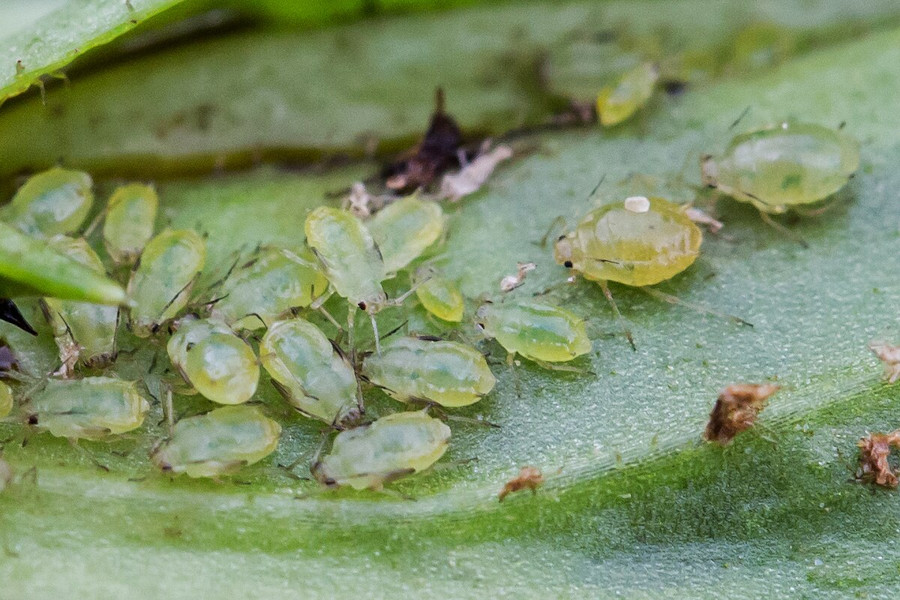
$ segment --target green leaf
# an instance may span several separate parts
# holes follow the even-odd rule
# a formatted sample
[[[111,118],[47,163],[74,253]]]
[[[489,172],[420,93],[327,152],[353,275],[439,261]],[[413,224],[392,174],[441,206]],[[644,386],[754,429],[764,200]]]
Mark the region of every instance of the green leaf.
[[[631,352],[597,286],[584,282],[554,290],[548,297],[590,320],[595,352],[576,364],[595,374],[557,374],[523,361],[514,374],[499,364],[497,392],[459,414],[483,417],[502,426],[497,431],[454,422],[450,459],[479,461],[413,478],[394,486],[417,501],[360,493],[328,493],[284,476],[274,465],[314,451],[319,427],[289,414],[270,390],[261,397],[286,425],[278,456],[241,473],[248,485],[166,479],[151,472],[145,453],[162,431],[158,404],[149,418],[146,433],[110,444],[84,444],[112,470],[103,474],[64,442],[42,435],[5,448],[4,457],[22,474],[37,466],[36,484],[26,477],[0,495],[0,580],[11,597],[91,596],[403,596],[635,597],[886,596],[900,580],[896,492],[873,492],[852,481],[858,439],[867,432],[897,428],[897,389],[879,384],[880,368],[865,346],[873,338],[897,339],[900,287],[895,266],[898,245],[896,116],[900,100],[890,85],[900,61],[900,29],[804,56],[757,77],[729,80],[655,103],[639,121],[613,130],[580,129],[530,136],[480,193],[449,209],[451,233],[440,264],[448,275],[458,277],[468,298],[498,294],[499,279],[527,259],[539,264],[518,293],[525,296],[562,281],[567,274],[537,242],[559,214],[572,222],[593,205],[587,194],[602,176],[599,202],[652,191],[683,201],[696,197],[700,155],[724,149],[734,121],[750,106],[735,131],[792,118],[845,128],[862,143],[862,168],[828,213],[788,224],[811,244],[807,250],[764,225],[752,208],[723,198],[717,206],[729,237],[706,237],[702,261],[660,289],[755,323],[752,329],[655,301],[621,286],[612,289],[635,334],[639,352]],[[159,186],[163,213],[173,227],[198,227],[208,233],[210,263],[224,270],[237,249],[261,242],[298,243],[306,211],[376,168],[366,164],[319,173],[264,170],[214,179],[177,181]],[[756,427],[725,450],[698,441],[718,389],[732,382],[774,380],[783,385]],[[495,494],[526,463],[541,468],[549,483],[535,495],[515,494],[499,505]],[[2,327],[30,370],[53,364],[53,349]],[[152,349],[144,348],[117,367],[124,377],[145,376]],[[398,408],[390,399],[371,397],[373,414]],[[205,405],[179,397],[180,411],[200,410]],[[491,341],[482,346],[501,362],[504,353]],[[0,437],[16,436],[20,428],[4,424]],[[412,308],[413,326],[424,323],[420,310]]]

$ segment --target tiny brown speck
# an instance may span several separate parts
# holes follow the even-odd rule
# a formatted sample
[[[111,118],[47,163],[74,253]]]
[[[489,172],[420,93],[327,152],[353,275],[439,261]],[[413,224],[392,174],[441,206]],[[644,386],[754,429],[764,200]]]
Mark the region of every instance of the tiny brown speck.
[[[525,489],[530,489],[534,495],[538,487],[540,487],[544,482],[543,476],[540,470],[534,467],[526,466],[521,468],[520,472],[517,477],[513,478],[505,484],[498,497],[501,503],[508,494]]]

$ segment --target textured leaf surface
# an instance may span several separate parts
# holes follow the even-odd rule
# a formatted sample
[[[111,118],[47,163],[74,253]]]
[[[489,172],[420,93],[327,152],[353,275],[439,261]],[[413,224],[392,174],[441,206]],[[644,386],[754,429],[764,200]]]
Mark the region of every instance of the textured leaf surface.
[[[453,596],[735,597],[792,596],[821,598],[887,594],[900,580],[897,493],[870,491],[852,481],[857,439],[866,432],[897,428],[898,392],[879,383],[880,368],[865,346],[870,339],[900,336],[900,287],[896,259],[900,238],[895,120],[900,102],[890,85],[900,63],[900,29],[810,55],[754,78],[722,83],[659,103],[643,121],[612,131],[566,131],[528,138],[530,150],[500,169],[484,191],[451,209],[451,232],[441,265],[470,298],[496,293],[498,280],[525,259],[539,264],[519,293],[527,295],[565,278],[546,250],[533,244],[559,214],[573,221],[593,204],[586,194],[605,173],[597,202],[654,190],[682,202],[696,196],[699,155],[724,149],[732,122],[750,105],[737,130],[793,118],[835,126],[842,122],[862,144],[863,167],[829,212],[790,225],[811,243],[807,250],[765,226],[750,208],[724,199],[717,205],[730,238],[707,238],[702,261],[661,289],[749,320],[753,329],[663,304],[619,286],[612,289],[634,330],[639,352],[631,353],[596,285],[581,283],[556,290],[549,297],[589,319],[595,351],[577,365],[595,374],[551,374],[525,362],[517,371],[522,393],[501,364],[497,391],[462,414],[483,416],[503,428],[491,430],[455,423],[450,459],[478,458],[478,462],[436,472],[395,486],[416,501],[364,494],[331,494],[284,476],[270,463],[259,464],[240,477],[251,486],[168,480],[151,473],[145,457],[161,413],[155,406],[147,436],[89,448],[113,469],[102,474],[64,442],[37,435],[24,447],[8,443],[3,456],[21,472],[36,464],[37,484],[27,479],[0,495],[0,579],[9,598],[65,596],[76,590],[103,598],[133,594],[174,597],[196,594],[235,597],[448,595]],[[306,211],[372,169],[365,165],[321,174],[260,172],[211,180],[173,182],[160,187],[165,221],[208,231],[211,260],[223,269],[236,249],[262,241],[297,243]],[[699,444],[700,433],[719,388],[732,382],[768,380],[783,384],[759,426],[726,450]],[[497,504],[496,492],[524,463],[541,467],[549,483],[534,497],[526,493]],[[316,446],[318,427],[289,416],[277,461],[288,461]],[[32,369],[53,365],[52,349],[35,345],[23,358]],[[123,363],[124,374],[146,372],[146,350]],[[21,348],[30,342],[4,326],[0,331]],[[274,393],[263,396],[270,411],[283,410]],[[373,397],[373,411],[391,410],[390,401]],[[494,343],[485,344],[499,362],[504,355]],[[410,326],[425,326],[416,308]],[[18,430],[3,425],[3,438]]]

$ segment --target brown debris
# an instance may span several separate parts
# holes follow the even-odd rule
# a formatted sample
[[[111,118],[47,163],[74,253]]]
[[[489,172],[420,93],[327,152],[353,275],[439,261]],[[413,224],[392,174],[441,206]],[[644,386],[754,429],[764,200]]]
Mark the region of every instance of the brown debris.
[[[892,384],[900,380],[900,346],[896,346],[881,342],[872,342],[868,346],[875,354],[885,364],[884,377],[887,382]]]
[[[400,192],[411,191],[430,184],[446,170],[459,164],[459,155],[462,138],[461,132],[455,120],[444,112],[444,96],[442,88],[437,88],[436,93],[435,109],[427,131],[421,142],[397,161],[385,168],[386,185],[389,189]]]
[[[521,468],[518,476],[512,479],[505,484],[498,497],[501,503],[508,494],[526,489],[530,489],[534,495],[536,491],[544,482],[544,478],[540,470],[535,467],[526,466]]]
[[[858,479],[884,487],[895,488],[898,484],[898,477],[893,471],[888,459],[892,448],[900,448],[900,429],[888,434],[872,434],[861,439],[857,444],[860,449],[859,468],[857,475]]]
[[[729,444],[737,434],[753,426],[759,413],[765,406],[769,397],[779,390],[780,386],[772,384],[735,384],[727,387],[721,392],[711,413],[710,418],[704,433],[704,439],[724,446]]]

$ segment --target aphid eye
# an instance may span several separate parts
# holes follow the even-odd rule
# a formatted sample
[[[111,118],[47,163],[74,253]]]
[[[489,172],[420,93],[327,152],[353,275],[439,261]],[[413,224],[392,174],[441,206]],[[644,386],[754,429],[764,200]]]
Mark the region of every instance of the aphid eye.
[[[560,235],[557,239],[557,241],[561,241],[566,238],[566,235],[564,234],[562,235]]]
[[[484,330],[484,324],[482,323],[475,323],[476,328],[482,331]]]
[[[573,266],[573,262],[568,260],[564,262],[564,267],[567,268],[572,268]]]
[[[186,351],[190,351],[196,345],[193,343],[188,343],[186,346]]]
[[[29,425],[37,425],[38,423],[38,415],[34,414],[36,415],[31,415],[29,416],[27,421]]]
[[[367,306],[365,302],[359,302],[358,304],[358,308],[364,311],[366,310]]]

